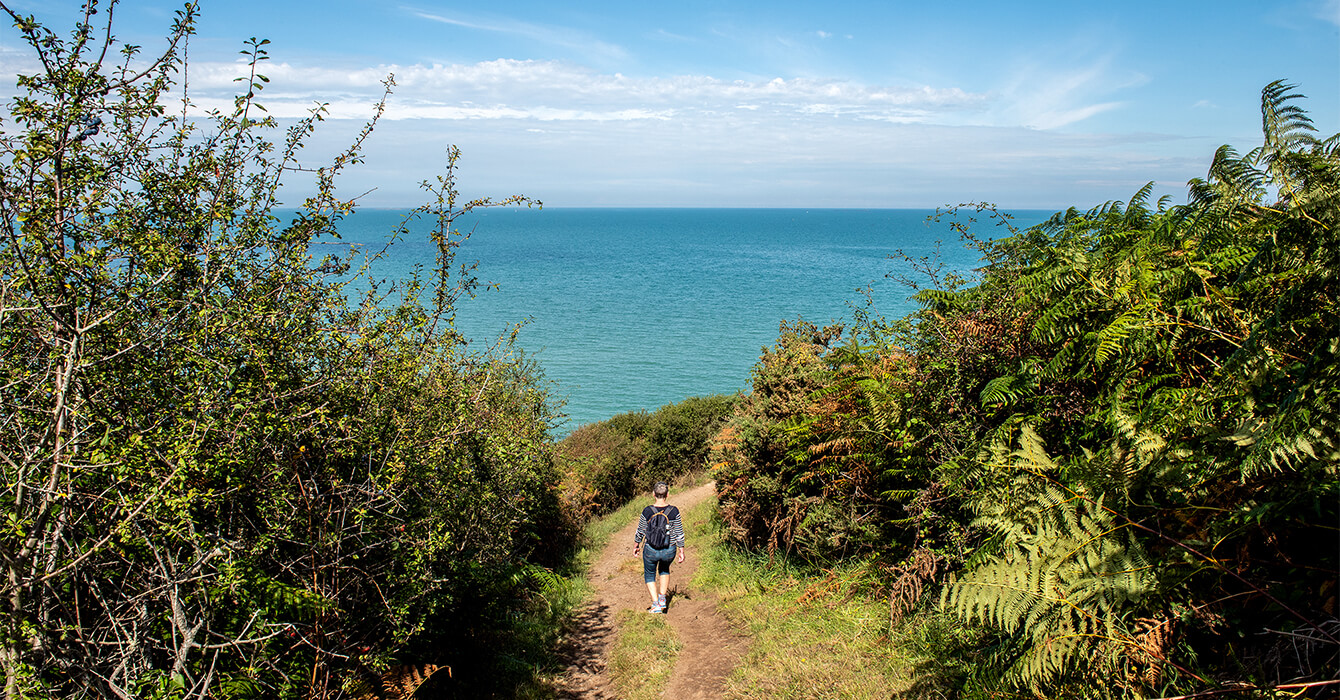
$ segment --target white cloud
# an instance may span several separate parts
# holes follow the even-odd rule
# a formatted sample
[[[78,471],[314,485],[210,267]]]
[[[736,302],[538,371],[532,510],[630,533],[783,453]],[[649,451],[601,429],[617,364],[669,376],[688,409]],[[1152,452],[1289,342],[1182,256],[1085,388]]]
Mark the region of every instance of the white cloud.
[[[649,38],[678,42],[697,42],[697,39],[687,36],[673,33],[661,28],[650,34]]]
[[[1137,73],[1115,80],[1105,59],[1060,71],[1040,63],[1016,69],[1012,79],[992,92],[971,92],[952,86],[866,84],[855,80],[775,77],[750,80],[725,80],[708,75],[640,76],[598,71],[568,62],[501,59],[468,64],[393,64],[350,66],[305,66],[282,62],[265,62],[260,69],[270,80],[257,99],[272,115],[288,119],[307,115],[315,104],[326,103],[328,118],[366,120],[383,92],[383,81],[392,74],[396,83],[383,120],[406,120],[570,122],[595,123],[673,121],[695,129],[723,115],[752,115],[758,125],[780,133],[815,118],[867,123],[1023,127],[1048,130],[1069,126],[1125,105],[1111,93],[1148,80]],[[244,63],[195,61],[190,66],[189,84],[192,101],[201,109],[229,109],[248,69]],[[0,50],[0,63],[14,63],[18,58]]]
[[[1122,102],[1105,102],[1107,103],[1091,104],[1071,109],[1046,111],[1035,113],[1029,125],[1039,129],[1053,129],[1069,125],[1089,118],[1093,116],[1122,106]]]
[[[400,104],[388,110],[384,118],[389,120],[416,119],[457,121],[464,120],[509,120],[595,122],[654,120],[666,120],[675,116],[672,110],[621,109],[613,110],[586,110],[544,106],[518,108],[504,105],[491,106],[423,104]],[[354,99],[325,102],[326,118],[362,120],[372,117],[373,103]],[[306,117],[316,103],[302,103],[292,100],[268,100],[262,95],[256,99],[271,116],[286,119]],[[233,99],[201,98],[193,100],[198,115],[213,110],[225,112],[233,108]]]
[[[370,117],[386,74],[395,74],[397,83],[367,167],[347,183],[351,191],[379,187],[378,204],[416,201],[411,184],[401,183],[407,172],[432,172],[445,144],[458,143],[469,153],[470,182],[486,189],[518,190],[567,204],[778,205],[820,201],[846,206],[927,205],[951,192],[1020,204],[1074,189],[1079,178],[1101,171],[1121,180],[1185,178],[1183,165],[1145,155],[1167,149],[1116,137],[1083,136],[1056,130],[1121,106],[1118,82],[1102,62],[1059,71],[1042,66],[1016,72],[1016,80],[986,94],[952,86],[871,84],[853,80],[777,77],[733,81],[708,75],[641,76],[599,71],[565,62],[500,59],[469,64],[310,66],[268,61],[261,69],[271,80],[257,99],[274,117],[300,118],[320,100],[331,118],[303,157],[319,162]],[[197,61],[190,66],[190,95],[199,109],[229,110],[245,64]],[[1136,188],[1086,182],[1083,201],[1125,197]],[[673,180],[703,184],[669,192],[655,183]],[[16,59],[0,51],[0,63]]]
[[[1145,84],[1150,78],[1142,73],[1116,73],[1112,67],[1112,56],[1107,55],[1083,64],[1072,59],[1068,64],[1055,60],[1046,62],[1038,61],[1017,67],[1009,81],[1002,85],[996,108],[985,123],[1001,126],[1018,125],[1047,130],[1068,126],[1123,106],[1123,101],[1110,99],[1113,93]]]
[[[823,39],[827,39],[832,38],[833,34],[822,30],[818,30],[814,33],[820,38]]]
[[[385,119],[525,119],[541,121],[615,121],[663,119],[740,110],[760,111],[776,115],[833,114],[903,122],[979,111],[987,97],[954,88],[870,86],[850,81],[779,77],[763,81],[726,81],[704,75],[661,77],[631,77],[618,73],[600,73],[558,62],[501,59],[466,65],[384,65],[351,69],[297,67],[287,63],[266,64],[262,70],[271,80],[258,100],[277,116],[304,115],[316,101],[328,102],[331,118],[364,118],[382,92],[382,80],[393,73],[396,85]],[[237,76],[245,75],[246,65],[234,63],[196,64],[192,66],[190,81],[193,98],[201,106],[230,104]]]

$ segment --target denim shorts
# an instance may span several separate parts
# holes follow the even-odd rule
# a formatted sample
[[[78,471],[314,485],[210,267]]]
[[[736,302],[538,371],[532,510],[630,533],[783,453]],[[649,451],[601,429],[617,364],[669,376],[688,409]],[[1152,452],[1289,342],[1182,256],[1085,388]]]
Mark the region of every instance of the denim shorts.
[[[663,575],[669,575],[671,564],[675,557],[677,549],[674,544],[665,549],[656,549],[644,545],[642,549],[644,568],[644,582],[653,583],[656,579],[657,572]]]

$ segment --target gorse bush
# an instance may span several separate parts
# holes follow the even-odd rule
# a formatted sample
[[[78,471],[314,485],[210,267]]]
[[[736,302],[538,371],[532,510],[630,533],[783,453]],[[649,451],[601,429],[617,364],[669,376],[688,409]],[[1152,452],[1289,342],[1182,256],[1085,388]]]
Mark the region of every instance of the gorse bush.
[[[936,635],[946,646],[930,656],[911,695],[998,694],[1004,686],[1025,695],[1092,697],[1173,694],[1229,687],[1321,689],[1340,658],[1340,620],[1336,616],[1340,447],[1340,286],[1337,282],[1340,212],[1340,137],[1319,138],[1291,86],[1276,82],[1262,91],[1263,145],[1242,156],[1227,146],[1216,152],[1207,177],[1191,181],[1188,204],[1150,203],[1148,186],[1127,202],[1065,212],[1022,232],[989,207],[980,208],[1005,226],[1004,236],[983,241],[958,222],[986,259],[976,278],[955,278],[916,293],[923,310],[901,323],[862,314],[846,339],[791,325],[755,369],[755,386],[719,439],[717,476],[723,515],[735,539],[816,558],[866,552],[885,569],[892,613],[939,604],[944,613],[981,628],[978,635]]]
[[[558,449],[563,476],[562,486],[564,503],[577,521],[584,522],[612,511],[631,499],[638,490],[637,475],[644,456],[643,444],[630,438],[626,433],[616,430],[607,421],[582,425],[561,442]]]
[[[457,153],[451,150],[445,175],[425,186],[430,203],[414,211],[391,237],[429,234],[439,250],[433,272],[390,290],[367,278],[363,252],[338,244],[338,224],[354,204],[336,196],[338,174],[355,162],[382,106],[351,148],[315,172],[315,195],[281,218],[279,188],[293,173],[313,170],[298,154],[326,112],[321,106],[282,133],[260,104],[267,41],[247,45],[250,71],[231,110],[190,117],[183,46],[197,19],[194,4],[178,13],[165,52],[144,58],[137,47],[117,45],[93,2],[67,37],[6,9],[41,70],[21,76],[0,135],[0,438],[4,525],[0,530],[0,655],[7,697],[343,697],[377,688],[381,675],[421,679],[433,669],[452,667],[452,687],[480,694],[499,681],[498,650],[519,610],[541,589],[564,534],[548,431],[554,418],[537,368],[507,346],[489,354],[468,353],[451,325],[453,304],[475,287],[468,268],[454,268],[455,218],[482,206],[532,204],[525,197],[460,202],[452,175]]]

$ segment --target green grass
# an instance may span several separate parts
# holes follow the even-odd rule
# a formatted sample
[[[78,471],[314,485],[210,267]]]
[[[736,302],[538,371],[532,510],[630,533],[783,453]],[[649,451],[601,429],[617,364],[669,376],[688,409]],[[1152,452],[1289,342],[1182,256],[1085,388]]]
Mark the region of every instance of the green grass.
[[[685,515],[691,541],[697,543],[701,563],[693,584],[721,599],[721,611],[751,639],[750,649],[728,681],[723,698],[888,698],[897,690],[909,686],[911,662],[891,644],[887,602],[869,595],[866,576],[858,564],[827,570],[802,569],[779,557],[769,561],[768,556],[741,551],[724,543],[720,524],[712,516],[716,502],[711,499]]]
[[[611,649],[608,670],[612,684],[624,700],[647,700],[660,697],[670,679],[675,662],[682,645],[663,615],[654,615],[636,610],[622,610],[616,619],[619,631]]]

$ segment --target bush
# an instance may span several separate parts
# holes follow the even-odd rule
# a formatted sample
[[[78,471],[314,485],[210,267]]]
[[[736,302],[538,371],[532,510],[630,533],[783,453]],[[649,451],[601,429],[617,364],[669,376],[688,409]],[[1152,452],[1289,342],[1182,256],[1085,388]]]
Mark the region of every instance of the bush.
[[[941,619],[920,619],[923,643],[934,646],[915,691],[929,695],[1119,697],[1215,692],[1232,687],[1263,694],[1326,688],[1340,653],[1335,492],[1340,491],[1340,240],[1340,135],[1320,139],[1290,86],[1276,82],[1262,90],[1263,144],[1244,157],[1226,145],[1216,153],[1206,178],[1191,181],[1188,204],[1149,203],[1152,183],[1124,202],[1058,213],[1045,223],[1019,232],[989,206],[978,209],[1006,221],[1008,235],[991,242],[971,239],[987,260],[978,278],[918,292],[924,310],[902,325],[865,315],[846,344],[810,325],[787,325],[754,370],[755,387],[723,432],[716,455],[721,508],[733,538],[756,547],[783,547],[811,560],[867,551],[886,568],[894,618],[939,587],[939,615],[977,630],[948,635]]]
[[[275,143],[276,123],[256,104],[267,41],[250,41],[251,74],[232,110],[201,119],[180,117],[184,43],[196,21],[193,4],[178,14],[167,51],[145,63],[129,45],[117,52],[110,27],[94,32],[96,6],[88,3],[83,22],[65,39],[30,18],[10,14],[44,71],[21,77],[0,144],[0,444],[4,510],[0,655],[8,697],[338,697],[367,686],[394,668],[456,667],[455,684],[489,684],[507,622],[543,584],[554,541],[563,541],[549,431],[553,418],[538,370],[518,353],[469,354],[450,324],[453,301],[475,285],[468,275],[454,277],[455,217],[480,206],[529,203],[524,197],[458,203],[451,169],[426,189],[432,201],[409,215],[398,237],[421,225],[439,246],[432,276],[389,291],[357,275],[362,256],[338,244],[337,227],[353,203],[336,198],[336,180],[366,138],[316,174],[316,193],[291,216],[280,217],[278,194],[304,140],[324,117],[319,107]],[[360,284],[372,290],[362,299],[345,296]]]
[[[710,442],[720,425],[730,413],[737,399],[733,396],[714,395],[703,397],[692,397],[681,402],[667,405],[651,413],[640,411],[619,414],[606,421],[581,426],[557,445],[564,475],[562,489],[567,509],[581,522],[613,511],[640,493],[648,492],[657,480],[669,482],[705,468]]]

